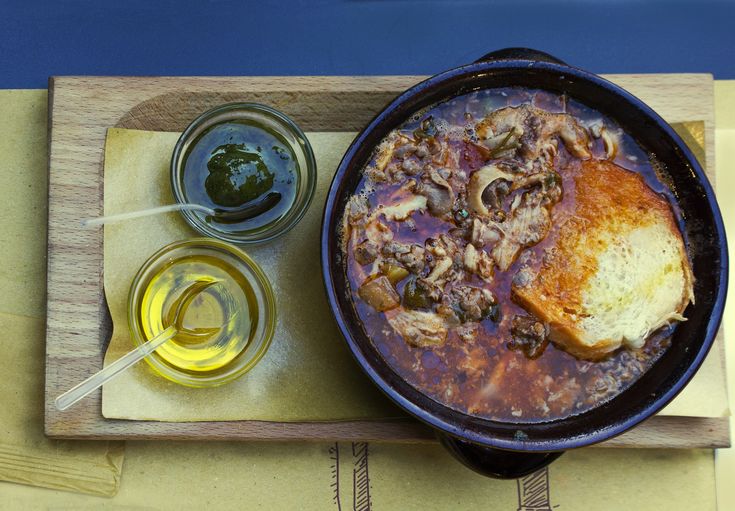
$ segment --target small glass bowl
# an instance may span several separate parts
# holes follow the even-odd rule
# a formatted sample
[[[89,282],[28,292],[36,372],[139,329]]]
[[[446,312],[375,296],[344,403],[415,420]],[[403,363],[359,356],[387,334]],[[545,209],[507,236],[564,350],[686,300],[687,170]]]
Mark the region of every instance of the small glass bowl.
[[[233,233],[221,230],[205,221],[206,214],[191,210],[185,210],[181,212],[188,223],[201,234],[236,244],[248,244],[271,240],[291,229],[304,215],[313,197],[316,184],[316,161],[310,143],[301,129],[286,115],[270,107],[255,103],[232,103],[219,106],[200,115],[183,132],[175,145],[170,167],[172,188],[175,200],[179,203],[189,203],[184,183],[184,172],[186,157],[191,146],[204,131],[218,124],[235,121],[246,121],[258,124],[277,133],[286,141],[293,151],[298,163],[299,173],[298,187],[294,201],[287,213],[271,226],[265,229]]]
[[[242,251],[224,242],[208,238],[195,238],[170,244],[151,256],[143,265],[132,282],[128,299],[128,322],[132,340],[137,347],[150,339],[143,330],[141,319],[141,309],[144,296],[153,277],[176,261],[193,256],[207,256],[220,259],[242,274],[251,286],[258,309],[258,321],[252,329],[249,341],[241,353],[225,366],[212,371],[190,372],[178,368],[167,362],[156,352],[144,359],[156,373],[173,382],[190,387],[214,387],[230,382],[243,375],[255,366],[268,350],[273,337],[276,321],[276,312],[274,295],[270,284],[265,275],[256,263]]]

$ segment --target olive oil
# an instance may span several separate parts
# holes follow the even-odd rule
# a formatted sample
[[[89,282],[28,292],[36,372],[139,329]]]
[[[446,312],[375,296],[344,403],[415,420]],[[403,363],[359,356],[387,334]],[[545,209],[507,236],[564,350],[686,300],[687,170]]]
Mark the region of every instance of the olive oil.
[[[259,317],[257,302],[252,286],[245,276],[236,268],[223,259],[203,254],[192,254],[171,259],[150,277],[140,302],[139,321],[146,339],[150,339],[171,325],[176,323],[176,310],[180,311],[179,321],[186,331],[178,333],[173,339],[157,349],[154,355],[166,364],[180,371],[197,374],[216,372],[225,368],[234,361],[246,350],[258,325]],[[197,286],[201,287],[195,294],[190,291]]]

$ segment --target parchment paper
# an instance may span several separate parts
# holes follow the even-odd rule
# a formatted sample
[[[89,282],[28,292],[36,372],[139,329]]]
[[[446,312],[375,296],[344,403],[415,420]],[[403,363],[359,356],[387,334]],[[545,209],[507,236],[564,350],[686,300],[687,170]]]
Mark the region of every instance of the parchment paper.
[[[0,237],[0,349],[3,357],[3,383],[0,388],[0,480],[58,489],[108,496],[114,495],[118,488],[124,453],[123,443],[54,441],[46,438],[43,431],[44,389],[46,259],[47,163],[46,123],[47,117],[47,91],[0,91],[0,176],[4,184],[0,188],[0,202],[4,208]],[[7,509],[5,500],[0,498],[0,508]]]
[[[718,166],[717,181],[718,190],[735,191],[735,80],[715,82],[716,128],[716,161]],[[735,510],[735,448],[716,450],[716,479],[718,508],[722,510]],[[725,306],[724,325],[727,342],[726,350],[728,373],[728,385],[731,407],[735,402],[735,379],[732,374],[735,369],[735,345],[732,334],[735,328],[735,300],[732,293],[735,288],[735,272],[731,269],[729,279],[729,298]],[[728,243],[731,261],[735,252],[735,201],[731,195],[720,194],[719,203],[729,238]],[[731,438],[735,438],[735,422],[731,418],[730,423]]]
[[[327,189],[342,155],[353,138],[353,133],[309,133],[318,162],[317,192],[308,213],[296,228],[283,238],[267,245],[245,249],[263,268],[274,284],[279,314],[279,322],[273,345],[258,366],[238,381],[215,389],[188,389],[157,377],[142,363],[103,388],[103,416],[110,418],[170,421],[236,420],[319,421],[397,416],[401,414],[388,403],[364,377],[350,356],[334,324],[324,296],[318,259],[321,215]],[[107,137],[105,159],[105,215],[174,202],[170,190],[168,165],[178,134],[117,129],[109,129]],[[129,286],[136,272],[149,255],[169,242],[194,236],[193,232],[177,213],[138,219],[105,227],[105,290],[114,325],[114,334],[105,358],[107,365],[131,349],[125,309]],[[693,381],[662,413],[670,415],[720,417],[728,414],[723,364],[719,351],[714,349]],[[688,126],[692,141],[699,137],[699,151],[703,146],[703,122]]]
[[[309,135],[319,167],[316,193],[307,214],[294,229],[274,242],[245,249],[260,265],[273,284],[278,316],[275,337],[269,350],[256,367],[235,382],[212,389],[193,389],[184,387],[155,376],[146,364],[141,363],[103,388],[103,416],[111,418],[175,421],[229,420],[246,419],[280,421],[310,421],[403,416],[367,380],[351,357],[328,309],[319,266],[319,234],[323,204],[332,174],[354,133],[313,133]],[[132,211],[156,205],[172,203],[168,165],[178,134],[129,130],[109,129],[105,154],[105,214]],[[113,224],[105,227],[104,286],[114,325],[114,333],[105,358],[106,365],[131,349],[127,320],[126,300],[132,279],[144,261],[154,252],[170,242],[197,235],[176,212]]]
[[[728,401],[727,382],[723,349],[724,338],[718,338],[697,374],[682,392],[667,406],[661,411],[659,415],[710,417],[722,417],[731,415]],[[690,148],[703,167],[707,165],[704,147],[705,143],[705,127],[702,121],[675,123],[672,126]],[[724,194],[718,194],[721,201]],[[712,185],[717,189],[717,185],[714,181]]]

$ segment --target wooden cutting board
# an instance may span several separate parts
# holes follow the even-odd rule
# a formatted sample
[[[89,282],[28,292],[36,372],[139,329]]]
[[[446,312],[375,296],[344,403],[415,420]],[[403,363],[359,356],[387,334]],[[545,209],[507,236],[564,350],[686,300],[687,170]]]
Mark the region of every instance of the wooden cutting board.
[[[56,396],[101,368],[111,328],[102,285],[103,259],[102,230],[79,230],[79,219],[103,214],[103,154],[106,129],[112,127],[181,132],[198,114],[224,102],[251,101],[269,104],[291,116],[306,131],[359,131],[389,100],[424,77],[410,76],[385,77],[245,77],[227,78],[205,77],[178,78],[106,77],[55,77],[49,81],[49,141],[48,302],[45,404],[45,432],[50,437],[97,439],[318,440],[422,442],[435,440],[431,429],[413,420],[286,423],[252,421],[173,423],[103,419],[101,412],[100,391],[66,412],[57,411],[52,402]],[[711,75],[611,75],[607,77],[641,98],[670,122],[704,120],[709,179],[714,183],[714,138],[713,83]],[[656,416],[625,434],[599,445],[607,447],[644,447],[709,448],[729,446],[729,418],[707,418]],[[721,332],[714,349],[724,349]]]

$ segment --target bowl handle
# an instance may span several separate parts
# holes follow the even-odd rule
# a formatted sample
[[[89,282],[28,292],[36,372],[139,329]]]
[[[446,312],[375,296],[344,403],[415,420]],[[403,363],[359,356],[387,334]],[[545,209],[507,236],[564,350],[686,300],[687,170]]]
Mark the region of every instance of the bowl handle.
[[[485,476],[502,479],[516,479],[532,473],[546,466],[561,456],[565,452],[517,452],[483,447],[443,434],[439,434],[439,439],[443,446],[448,449],[452,456],[469,468]]]
[[[476,60],[475,63],[490,61],[507,60],[527,60],[552,63],[556,64],[567,65],[563,61],[547,53],[534,49],[518,47],[511,47],[498,50],[488,53]]]

